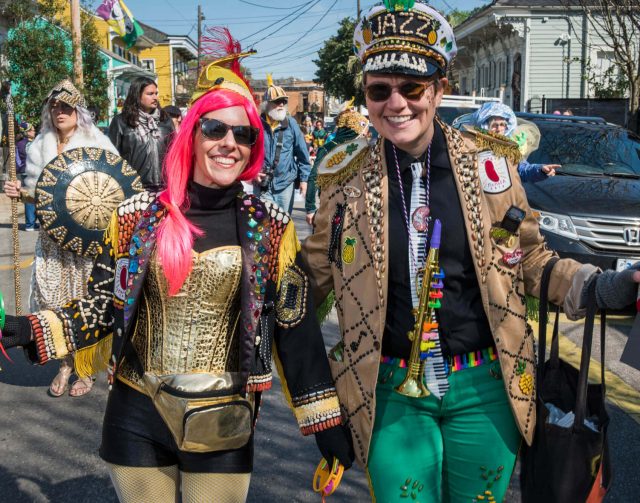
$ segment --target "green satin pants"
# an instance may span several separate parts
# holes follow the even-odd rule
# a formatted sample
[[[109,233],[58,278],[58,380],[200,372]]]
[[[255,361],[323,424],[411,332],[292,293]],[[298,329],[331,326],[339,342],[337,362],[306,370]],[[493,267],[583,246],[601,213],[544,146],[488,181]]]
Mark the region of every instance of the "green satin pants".
[[[509,484],[521,438],[511,412],[498,361],[455,372],[449,376],[450,389],[441,400],[432,395],[422,398],[404,397],[393,390],[406,376],[406,369],[382,363],[376,390],[376,414],[368,462],[368,472],[373,500],[377,503],[443,503],[502,502]]]

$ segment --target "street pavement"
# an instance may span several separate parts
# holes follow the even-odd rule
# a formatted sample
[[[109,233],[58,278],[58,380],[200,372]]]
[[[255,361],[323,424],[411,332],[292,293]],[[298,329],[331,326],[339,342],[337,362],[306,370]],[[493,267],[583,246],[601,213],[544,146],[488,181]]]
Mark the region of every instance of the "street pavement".
[[[97,455],[107,391],[105,375],[100,375],[91,394],[78,398],[50,398],[47,393],[48,385],[58,370],[55,362],[40,368],[28,364],[18,349],[8,351],[13,363],[0,359],[0,502],[31,502],[116,503],[116,497],[103,463]],[[265,394],[256,431],[255,464],[248,501],[252,503],[293,502],[317,502],[321,500],[311,489],[312,474],[320,457],[313,438],[301,436],[276,380],[274,388]],[[607,502],[636,502],[640,489],[640,479],[637,475],[637,454],[640,450],[640,373],[618,361],[630,327],[629,320],[613,319],[608,322],[606,365],[609,397],[613,396],[608,408],[611,416],[610,439],[615,475],[613,487],[606,499]],[[4,294],[8,313],[14,313],[11,231],[9,223],[10,209],[5,197],[0,195],[0,289]],[[334,503],[370,501],[365,474],[357,467],[346,472],[338,491],[326,500]],[[31,260],[38,232],[20,232],[22,293],[23,305],[27,310]],[[562,319],[562,354],[578,359],[582,325]],[[337,319],[334,311],[323,327],[326,346],[331,347],[338,339]],[[301,205],[297,202],[294,217],[301,240],[309,233]],[[517,482],[515,476],[506,501],[519,502]]]

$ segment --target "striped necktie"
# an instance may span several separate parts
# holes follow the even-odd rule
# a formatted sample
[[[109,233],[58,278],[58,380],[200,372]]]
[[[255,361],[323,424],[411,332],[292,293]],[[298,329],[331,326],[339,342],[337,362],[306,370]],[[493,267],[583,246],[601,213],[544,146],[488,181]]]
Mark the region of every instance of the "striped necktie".
[[[418,309],[419,298],[418,285],[416,280],[419,269],[424,266],[427,254],[427,237],[428,231],[421,232],[413,225],[414,215],[417,209],[428,205],[427,197],[423,175],[423,162],[414,162],[411,166],[412,178],[412,186],[409,219],[412,223],[409,225],[410,239],[409,259],[412,302],[414,309]],[[427,388],[436,396],[440,398],[445,394],[449,387],[446,368],[442,352],[438,331],[434,331],[435,337],[430,340],[433,344],[430,356],[426,359],[425,372],[425,380]],[[436,322],[434,310],[434,317],[432,321]]]

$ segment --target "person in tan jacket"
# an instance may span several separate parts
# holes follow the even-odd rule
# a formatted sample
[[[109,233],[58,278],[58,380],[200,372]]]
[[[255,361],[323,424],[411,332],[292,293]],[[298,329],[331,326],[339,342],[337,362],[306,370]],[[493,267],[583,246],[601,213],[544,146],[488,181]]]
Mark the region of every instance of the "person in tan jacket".
[[[318,165],[318,185],[322,189],[314,234],[303,243],[303,254],[317,306],[334,292],[342,339],[328,354],[344,418],[350,427],[357,461],[367,469],[373,500],[386,503],[400,501],[501,501],[506,491],[521,440],[531,443],[536,419],[534,339],[526,317],[525,295],[538,296],[543,266],[556,255],[547,248],[516,172],[515,144],[471,131],[456,131],[439,120],[435,111],[442,97],[447,67],[457,52],[453,32],[447,21],[435,9],[416,1],[373,6],[355,27],[354,44],[363,66],[363,81],[369,118],[381,137],[373,147],[363,139],[351,139],[331,149]],[[598,274],[597,268],[564,258],[555,264],[549,283],[550,301],[563,306],[569,318],[582,317],[582,297],[586,282],[596,279],[599,307],[620,307],[634,302],[640,271]],[[425,309],[427,314],[417,324],[422,342],[414,348],[407,335]],[[425,265],[434,273],[428,279],[428,303],[419,297]],[[404,381],[417,363],[424,372],[412,376],[413,389]]]

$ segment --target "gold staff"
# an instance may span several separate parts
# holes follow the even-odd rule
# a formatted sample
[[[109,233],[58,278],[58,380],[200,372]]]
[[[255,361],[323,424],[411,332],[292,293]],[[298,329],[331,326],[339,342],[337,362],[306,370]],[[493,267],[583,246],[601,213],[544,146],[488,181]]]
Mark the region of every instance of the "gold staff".
[[[20,254],[20,246],[18,230],[18,207],[19,199],[15,198],[11,198],[11,211],[12,229],[13,251],[14,275],[15,299],[15,307],[16,315],[22,315],[20,275],[20,268],[19,264]],[[16,158],[14,118],[14,109],[12,95],[9,89],[6,96],[8,133],[7,136],[9,148],[9,166],[8,173],[10,182],[17,182],[16,167]]]

